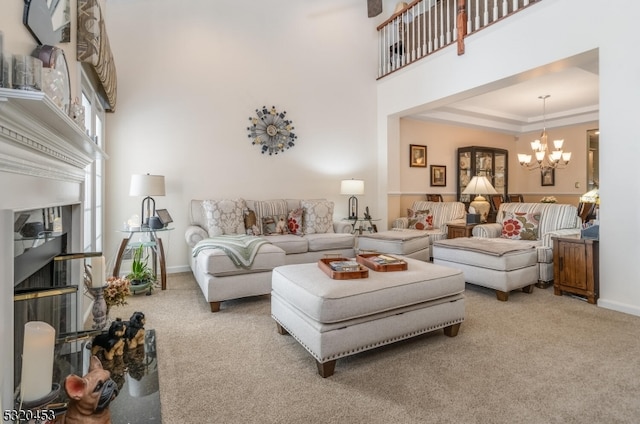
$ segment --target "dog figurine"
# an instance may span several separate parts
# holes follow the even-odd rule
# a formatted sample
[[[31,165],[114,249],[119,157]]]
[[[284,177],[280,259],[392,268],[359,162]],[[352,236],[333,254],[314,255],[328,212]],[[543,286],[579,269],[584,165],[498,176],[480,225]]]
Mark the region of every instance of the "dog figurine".
[[[125,322],[126,328],[124,337],[126,345],[128,349],[133,349],[144,344],[145,335],[145,331],[144,326],[146,321],[144,312],[134,312],[131,317],[129,321]]]
[[[111,424],[111,416],[108,408],[110,403],[118,394],[118,389],[116,384],[110,377],[110,372],[103,369],[101,362],[95,355],[90,358],[90,366],[88,372],[83,378],[73,374],[66,377],[64,381],[64,388],[69,398],[69,401],[66,413],[56,420],[56,423],[69,424]]]
[[[111,323],[108,332],[104,333],[104,332],[94,337],[91,351],[92,355],[96,355],[98,352],[103,351],[104,357],[107,361],[113,360],[114,356],[123,356],[125,344],[124,338],[126,327],[125,323],[118,317],[116,320]]]

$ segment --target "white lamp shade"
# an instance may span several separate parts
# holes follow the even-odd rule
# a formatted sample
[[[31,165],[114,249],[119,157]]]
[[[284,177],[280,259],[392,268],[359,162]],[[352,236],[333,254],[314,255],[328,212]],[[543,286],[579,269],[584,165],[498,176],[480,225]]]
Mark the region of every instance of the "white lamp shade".
[[[496,190],[485,176],[474,176],[461,194],[497,194]]]
[[[364,194],[364,180],[349,179],[351,180],[342,180],[341,183],[341,191],[340,191],[342,195],[360,195]]]
[[[135,174],[131,176],[130,192],[130,196],[165,196],[165,181],[164,176],[159,175],[141,174]]]

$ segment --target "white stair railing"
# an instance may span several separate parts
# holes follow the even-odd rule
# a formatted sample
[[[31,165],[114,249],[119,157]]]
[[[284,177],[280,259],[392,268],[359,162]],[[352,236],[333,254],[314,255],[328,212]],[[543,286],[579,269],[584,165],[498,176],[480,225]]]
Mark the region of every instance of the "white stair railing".
[[[378,56],[378,78],[382,77],[451,44],[457,42],[458,32],[457,24],[458,0],[414,0],[404,9],[394,14],[377,28],[379,41]],[[467,17],[466,26],[467,35],[471,34],[528,6],[541,0],[465,0],[465,8]]]

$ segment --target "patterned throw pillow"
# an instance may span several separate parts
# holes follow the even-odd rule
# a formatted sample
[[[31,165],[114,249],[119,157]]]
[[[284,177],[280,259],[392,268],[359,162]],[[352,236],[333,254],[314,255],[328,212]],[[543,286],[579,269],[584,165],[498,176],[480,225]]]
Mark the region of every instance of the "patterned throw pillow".
[[[538,230],[540,217],[540,213],[512,212],[506,212],[502,222],[502,230],[501,237],[504,238],[516,240],[538,240]]]
[[[330,201],[322,200],[313,201],[309,200],[302,200],[301,204],[303,211],[303,230],[305,234],[333,233],[333,215],[334,203]]]
[[[257,224],[257,219],[255,211],[249,209],[245,209],[244,214],[244,223],[247,235],[260,235],[260,230]]]
[[[303,235],[303,208],[298,208],[289,212],[287,222],[289,233],[295,235]]]
[[[274,216],[278,215],[287,215],[288,208],[286,200],[280,199],[272,199],[274,200],[254,201],[254,209],[256,213],[258,221],[258,225],[260,228],[260,234],[265,234],[263,226],[263,222],[262,218]]]
[[[420,213],[416,213],[413,218],[409,218],[409,229],[428,230],[433,229],[433,214],[429,213],[429,211],[422,211]],[[422,212],[427,212],[423,214]]]
[[[204,200],[203,206],[207,223],[207,230],[210,237],[228,234],[246,234],[246,230],[244,224],[244,212],[246,205],[244,199],[223,199],[221,200]]]
[[[262,227],[264,235],[281,235],[288,234],[287,221],[287,217],[284,213],[283,214],[265,217],[262,218]]]
[[[407,211],[407,216],[409,219],[414,218],[419,214],[429,214],[430,211],[428,210],[420,210],[416,211],[410,208],[408,208]]]

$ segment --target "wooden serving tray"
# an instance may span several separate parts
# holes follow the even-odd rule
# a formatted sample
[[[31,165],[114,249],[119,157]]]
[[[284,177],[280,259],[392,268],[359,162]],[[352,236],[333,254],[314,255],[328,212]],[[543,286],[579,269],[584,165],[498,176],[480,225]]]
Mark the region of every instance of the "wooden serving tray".
[[[374,261],[369,258],[375,257],[381,255],[380,253],[364,253],[356,256],[356,261],[361,264],[373,270],[378,272],[401,271],[407,270],[408,266],[407,262],[398,258],[394,258],[403,261],[399,263],[385,264],[381,264]],[[390,257],[394,256],[383,254],[385,256]]]
[[[345,261],[350,260],[347,258],[333,257],[335,258],[323,258],[318,261],[318,267],[330,277],[330,278],[338,280],[344,280],[366,278],[368,277],[368,269],[360,264],[360,270],[356,271],[336,271],[331,268],[329,264],[330,262],[339,261]]]

